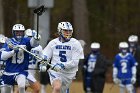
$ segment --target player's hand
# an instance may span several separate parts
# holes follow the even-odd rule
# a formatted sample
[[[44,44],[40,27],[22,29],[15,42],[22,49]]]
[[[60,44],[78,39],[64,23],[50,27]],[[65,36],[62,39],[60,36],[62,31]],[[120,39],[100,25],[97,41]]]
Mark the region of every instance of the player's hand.
[[[136,81],[136,78],[134,77],[131,78],[131,82],[133,85]]]
[[[18,48],[17,44],[12,41],[13,40],[7,39],[6,42],[9,47],[10,48],[15,50],[19,49]]]
[[[65,69],[65,68],[64,64],[60,63],[56,63],[52,68],[54,70],[58,72],[60,72]]]
[[[40,72],[46,72],[47,68],[45,65],[40,64],[39,67]]]
[[[21,49],[24,48],[25,50],[26,46],[27,45],[15,45],[13,48],[13,49],[15,52],[16,53],[24,50]]]
[[[114,78],[113,81],[115,84],[120,84],[121,81],[117,78]]]
[[[39,33],[37,37],[37,32],[35,32],[34,31],[33,36],[35,40],[40,40],[41,39],[41,35]]]
[[[41,64],[47,66],[47,62],[50,60],[47,58],[48,57],[44,55],[41,61]]]

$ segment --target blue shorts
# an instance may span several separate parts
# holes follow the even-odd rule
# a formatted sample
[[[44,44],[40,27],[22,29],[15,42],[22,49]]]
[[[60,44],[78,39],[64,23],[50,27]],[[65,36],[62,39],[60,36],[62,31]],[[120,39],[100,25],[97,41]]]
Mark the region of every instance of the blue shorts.
[[[17,74],[11,75],[7,75],[3,74],[0,80],[0,84],[2,85],[6,85],[4,84],[9,85],[15,85],[16,81],[15,79],[16,77],[17,76],[21,74],[26,76],[27,78],[28,72],[26,71],[22,71],[24,72],[21,72]]]
[[[132,84],[131,81],[131,79],[127,79],[125,80],[121,80],[121,84],[126,86],[127,85]]]

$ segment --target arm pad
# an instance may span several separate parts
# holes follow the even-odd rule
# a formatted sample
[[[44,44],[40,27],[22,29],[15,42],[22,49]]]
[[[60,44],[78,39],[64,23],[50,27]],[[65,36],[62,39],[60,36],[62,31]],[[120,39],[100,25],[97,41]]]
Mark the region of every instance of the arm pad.
[[[12,57],[15,52],[14,51],[14,50],[10,51],[2,51],[1,56],[1,60],[6,60],[11,57]]]
[[[136,71],[137,73],[136,68],[136,66],[133,66],[132,69],[132,75],[135,76],[136,76]]]
[[[118,73],[118,70],[115,66],[113,69],[113,78],[116,78]]]

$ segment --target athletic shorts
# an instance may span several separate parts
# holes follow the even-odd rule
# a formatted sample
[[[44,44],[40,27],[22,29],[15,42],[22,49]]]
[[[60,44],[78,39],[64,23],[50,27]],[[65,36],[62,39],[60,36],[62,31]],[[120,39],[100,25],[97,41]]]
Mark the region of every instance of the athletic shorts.
[[[26,86],[29,86],[31,82],[32,83],[35,83],[37,81],[34,76],[30,73],[28,73],[28,75],[26,79],[27,79],[26,82]]]
[[[70,85],[71,84],[73,79],[68,78],[67,75],[57,72],[56,72],[52,70],[51,70],[47,72],[49,72],[49,73],[51,85],[52,85],[52,83],[56,80],[60,80],[62,83],[61,93],[66,93],[67,89],[69,89]]]

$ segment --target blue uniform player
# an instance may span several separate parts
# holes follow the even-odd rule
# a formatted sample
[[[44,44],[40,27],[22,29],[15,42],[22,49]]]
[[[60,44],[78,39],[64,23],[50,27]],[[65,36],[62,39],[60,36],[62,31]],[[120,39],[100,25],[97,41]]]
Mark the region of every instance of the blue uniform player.
[[[20,47],[25,48],[29,51],[31,50],[31,48],[36,46],[38,42],[38,38],[36,34],[35,34],[33,38],[29,39],[31,38],[25,38],[24,35],[25,28],[24,27],[22,24],[16,24],[14,25],[12,30],[13,38],[8,39],[3,47],[5,48],[4,52],[3,50],[1,54],[1,59],[6,61],[6,63],[5,70],[3,74],[2,79],[3,80],[2,83],[8,85],[13,86],[15,82],[17,82],[19,90],[19,93],[25,93],[25,84],[26,78],[28,74],[28,72],[26,70],[28,69],[29,59],[29,54],[22,50]],[[7,88],[5,93],[10,93],[11,89],[12,88],[8,87]]]
[[[0,54],[1,56],[1,52],[4,50],[3,46],[5,43],[6,39],[7,39],[4,35],[0,34]],[[4,61],[0,59],[0,78],[3,74],[4,69],[5,65],[5,62]],[[2,87],[1,90],[2,93],[5,91],[5,87]],[[12,91],[10,92],[12,93]]]
[[[92,42],[94,43],[91,43],[91,52],[87,55],[86,55],[83,66],[83,85],[85,93],[103,93],[103,91],[105,83],[105,77],[107,70],[108,65],[109,67],[109,62],[106,58],[100,51],[100,43],[96,42]]]
[[[128,52],[128,44],[125,42],[120,42],[119,46],[120,52],[121,53],[118,53],[115,57],[115,59],[113,67],[113,80],[115,84],[119,84],[120,88],[120,93],[125,93],[125,88],[127,89],[128,93],[133,93],[134,88],[133,85],[136,81],[136,63],[135,59],[132,54]]]

